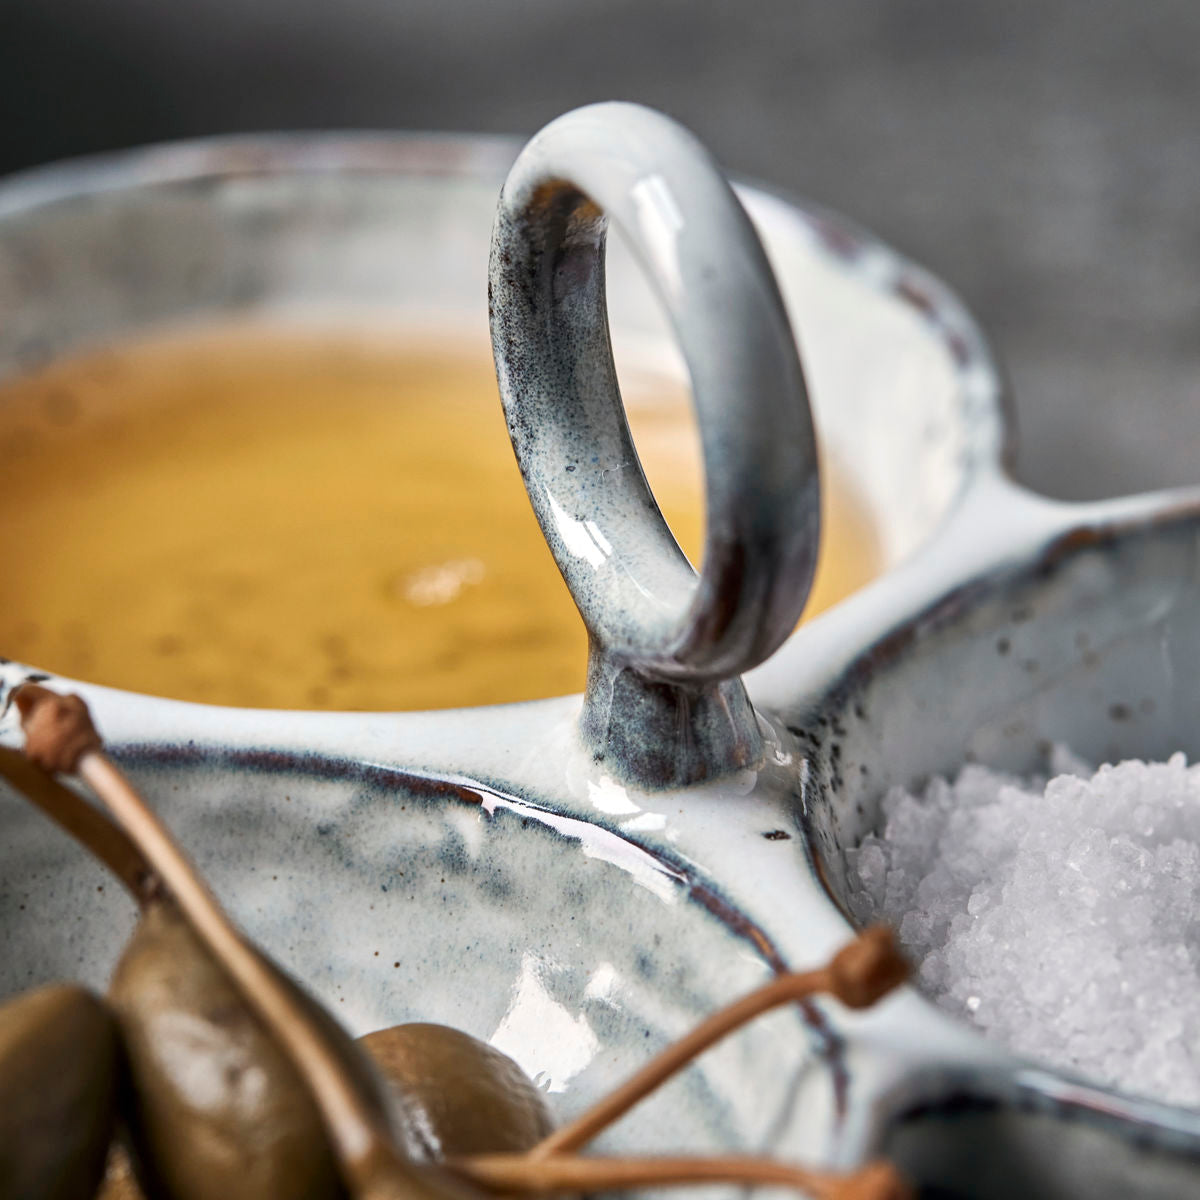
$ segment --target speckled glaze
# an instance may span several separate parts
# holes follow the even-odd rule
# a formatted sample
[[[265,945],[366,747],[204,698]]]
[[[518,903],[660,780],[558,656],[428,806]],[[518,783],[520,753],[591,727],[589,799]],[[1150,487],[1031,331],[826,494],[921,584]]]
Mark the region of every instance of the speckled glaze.
[[[898,572],[800,634],[784,654],[810,651],[804,687],[782,662],[769,663],[748,680],[750,693],[795,735],[807,769],[791,815],[807,841],[814,893],[844,913],[848,882],[844,851],[878,822],[880,798],[889,785],[916,786],[933,774],[951,774],[966,760],[1024,773],[1045,770],[1050,744],[1063,741],[1094,761],[1166,757],[1177,749],[1196,756],[1200,695],[1195,684],[1200,630],[1200,495],[1190,491],[1077,506],[1053,504],[1017,489],[999,475],[983,479],[937,542]],[[877,1150],[893,1154],[916,1176],[952,1195],[1188,1196],[1200,1186],[1200,1114],[1133,1098],[1012,1058],[937,1009],[913,990],[870,1019],[871,1036],[900,1054],[874,1081],[875,1112],[844,1130],[851,1157]]]
[[[974,758],[1027,770],[1054,738],[1094,756],[1199,749],[1200,494],[1150,496],[1090,506],[1055,505],[1018,489],[1004,475],[1005,425],[997,373],[973,321],[939,283],[841,220],[742,189],[801,345],[821,450],[852,462],[881,530],[891,570],[881,580],[796,633],[744,680],[763,748],[755,766],[670,790],[641,788],[596,760],[580,729],[582,697],[451,713],[321,715],[207,708],[54,680],[84,693],[115,753],[192,850],[239,921],[359,1033],[407,1018],[450,1022],[516,1056],[565,1118],[710,1009],[785,967],[812,964],[846,939],[844,850],[875,820],[883,790]],[[276,311],[324,302],[401,308],[420,320],[483,321],[483,273],[491,209],[514,147],[469,141],[320,138],[208,143],[39,173],[0,186],[0,362],[11,368],[163,316],[246,307]],[[934,1196],[1194,1196],[1200,1186],[1200,1115],[1128,1098],[1016,1060],[906,987],[875,1010],[854,1016],[824,1002],[775,1013],[712,1052],[603,1139],[609,1149],[739,1148],[843,1165],[888,1152]],[[129,905],[73,845],[8,794],[0,798],[0,992],[63,976],[100,984],[134,918]],[[614,243],[609,281],[613,347],[673,360],[654,300]],[[4,697],[32,668],[9,663],[0,672]],[[586,410],[614,414],[610,389]],[[18,738],[10,712],[0,733]]]
[[[501,192],[493,237],[490,276],[491,324],[499,385],[509,431],[535,513],[589,633],[590,659],[581,729],[597,760],[625,779],[653,786],[680,786],[759,764],[764,746],[738,674],[766,659],[796,626],[808,596],[816,561],[820,503],[816,445],[795,338],[761,243],[735,194],[703,147],[674,121],[639,105],[604,104],[577,110],[548,125],[522,150]],[[621,227],[670,319],[688,367],[705,461],[706,537],[700,578],[675,542],[641,470],[623,410],[609,338],[603,269],[608,222]]]

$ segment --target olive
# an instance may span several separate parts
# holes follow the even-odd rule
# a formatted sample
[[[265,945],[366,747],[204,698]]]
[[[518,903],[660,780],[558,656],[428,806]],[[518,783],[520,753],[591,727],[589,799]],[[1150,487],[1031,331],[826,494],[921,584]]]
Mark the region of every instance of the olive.
[[[166,900],[148,905],[110,983],[110,1001],[122,1030],[131,1085],[125,1115],[137,1177],[149,1200],[323,1200],[344,1195],[337,1164],[308,1087],[274,1037],[248,1007],[222,967],[205,948],[173,903]],[[383,1118],[383,1093],[363,1055],[325,1012],[276,970],[342,1055],[343,1064]]]
[[[25,757],[0,750],[0,772],[99,858],[124,882],[142,910],[141,920],[115,971],[109,991],[129,1069],[122,1107],[135,1174],[149,1200],[323,1200],[344,1195],[345,1146],[390,1145],[391,1131],[383,1091],[367,1058],[327,1013],[235,931],[168,832],[102,752],[100,740],[82,700],[27,685],[14,694],[26,735]],[[51,778],[53,773],[78,773],[108,807],[112,820]],[[296,1060],[297,1043],[310,1050],[307,1071]],[[321,1091],[314,1090],[313,1049],[320,1061]],[[342,1134],[342,1146],[330,1145],[330,1119]]]
[[[20,995],[0,1006],[0,1196],[5,1200],[91,1200],[103,1174],[113,1130],[119,1071],[119,1051],[116,1024],[101,1002],[87,990],[73,985],[51,985]]]
[[[451,1158],[477,1154],[527,1151],[553,1131],[553,1120],[542,1094],[512,1059],[480,1040],[458,1030],[438,1024],[412,1023],[377,1031],[359,1039],[389,1083],[410,1154],[429,1159]]]
[[[112,824],[71,792],[0,751],[0,771],[119,874],[143,909],[141,920],[114,974],[109,995],[124,1046],[129,1081],[123,1111],[137,1179],[149,1200],[478,1200],[482,1188],[510,1192],[698,1181],[786,1182],[842,1200],[894,1200],[908,1191],[887,1163],[840,1176],[758,1159],[581,1159],[571,1154],[712,1043],[767,1009],[826,990],[851,1008],[869,1007],[904,979],[905,966],[887,929],[867,930],[822,968],[778,978],[714,1014],[565,1128],[554,1132],[542,1096],[510,1059],[466,1034],[438,1025],[402,1025],[367,1037],[366,1044],[386,1066],[399,1119],[394,1119],[365,1055],[327,1013],[238,933],[163,825],[103,752],[83,703],[34,688],[17,695],[31,754],[43,771],[77,772],[113,814]],[[0,1200],[87,1200],[99,1183],[112,1133],[117,1053],[112,1017],[85,991],[64,987],[22,998],[0,1013],[0,1156]],[[110,1182],[128,1195],[117,1167]]]
[[[126,1149],[118,1142],[111,1147],[103,1183],[95,1200],[144,1200],[144,1194],[138,1186],[133,1171],[132,1165]]]

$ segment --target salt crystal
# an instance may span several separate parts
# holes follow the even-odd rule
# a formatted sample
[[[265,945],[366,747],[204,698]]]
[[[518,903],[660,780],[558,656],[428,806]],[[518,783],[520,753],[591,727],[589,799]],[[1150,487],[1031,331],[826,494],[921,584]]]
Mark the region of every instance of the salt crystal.
[[[1200,1107],[1200,769],[1178,753],[1165,763],[1126,762],[1094,770],[1064,747],[1050,755],[1055,778],[1022,780],[970,764],[952,782],[933,780],[920,797],[894,787],[882,800],[883,828],[847,855],[856,889],[850,904],[858,917],[890,920],[917,966],[917,980],[939,1005],[972,1021],[1017,1053],[1089,1076],[1109,1086],[1187,1106]]]

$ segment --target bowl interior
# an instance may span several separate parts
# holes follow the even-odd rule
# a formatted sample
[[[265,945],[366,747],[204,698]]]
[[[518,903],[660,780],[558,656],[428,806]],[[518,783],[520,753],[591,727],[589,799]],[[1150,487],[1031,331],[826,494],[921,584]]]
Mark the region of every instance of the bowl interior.
[[[0,375],[38,366],[81,346],[159,326],[218,315],[359,319],[383,315],[411,330],[454,331],[487,344],[487,254],[496,199],[515,145],[482,139],[314,135],[295,138],[245,138],[171,146],[33,172],[0,186]],[[995,465],[1005,439],[996,374],[977,330],[953,297],[935,281],[872,239],[836,220],[747,187],[741,196],[762,234],[803,351],[823,453],[855,489],[878,532],[884,566],[900,560],[929,539],[975,471]],[[615,232],[609,258],[610,314],[617,362],[682,374],[682,366],[657,301]]]
[[[1200,516],[1192,509],[1145,519],[1082,524],[1043,546],[1026,564],[972,580],[897,626],[854,659],[816,709],[792,717],[812,752],[804,820],[829,894],[842,911],[869,920],[868,898],[856,890],[846,851],[881,825],[881,797],[895,784],[917,792],[931,776],[954,777],[967,761],[1023,776],[1045,772],[1053,744],[1064,744],[1091,763],[1165,759],[1181,749],[1193,760],[1200,751]],[[1015,1063],[999,1075],[969,1068],[912,1082],[882,1106],[889,1114],[879,1123],[877,1149],[892,1155],[934,1195],[996,1197],[1021,1193],[1049,1196],[1193,1195],[1200,1166],[1200,1121],[1196,1114],[1126,1097],[1042,1071],[1024,1071]]]
[[[410,1020],[441,1022],[469,1031],[511,1055],[546,1091],[559,1118],[573,1114],[719,1005],[769,978],[770,968],[736,913],[682,864],[654,855],[602,827],[562,817],[473,785],[418,778],[343,761],[258,754],[200,755],[158,747],[126,752],[121,757],[244,929],[318,996],[354,1035]],[[55,979],[77,979],[102,989],[136,917],[134,907],[115,882],[65,835],[7,790],[0,798],[0,921],[7,949],[0,959],[0,996]],[[795,1121],[793,1083],[814,1052],[810,1032],[796,1013],[781,1011],[719,1045],[639,1108],[607,1137],[607,1145],[657,1150],[755,1148],[788,1143]]]
[[[1130,758],[1163,759],[1180,749],[1193,759],[1200,750],[1200,597],[1197,563],[1200,520],[1191,512],[1144,521],[1080,526],[1050,543],[1025,564],[966,583],[894,629],[851,662],[818,711],[794,716],[815,748],[808,823],[834,899],[847,905],[846,850],[879,825],[881,798],[890,786],[919,787],[933,775],[952,776],[968,761],[1026,776],[1045,770],[1052,745],[1064,744],[1086,760],[1100,764]]]

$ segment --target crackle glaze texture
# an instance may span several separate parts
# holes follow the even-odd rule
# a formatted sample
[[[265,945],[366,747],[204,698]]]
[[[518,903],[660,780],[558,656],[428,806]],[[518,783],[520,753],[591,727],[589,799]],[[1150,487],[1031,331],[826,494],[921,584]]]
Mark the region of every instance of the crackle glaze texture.
[[[815,963],[846,940],[844,849],[874,822],[880,794],[972,756],[996,766],[1027,768],[1053,738],[1091,754],[1195,750],[1199,497],[1159,496],[1078,507],[1048,503],[1013,486],[1002,473],[1005,427],[998,376],[973,321],[937,282],[838,219],[743,189],[802,351],[820,449],[855,464],[893,570],[796,634],[744,680],[763,750],[757,765],[706,784],[646,791],[598,763],[579,733],[581,697],[464,712],[326,715],[206,708],[79,685],[114,751],[194,854],[238,919],[358,1033],[408,1018],[454,1023],[514,1055],[565,1117],[716,1005],[782,968]],[[483,322],[483,273],[491,209],[514,148],[466,141],[319,138],[212,143],[37,174],[0,186],[0,360],[9,366],[169,314],[342,301]],[[829,1002],[777,1013],[714,1051],[608,1136],[607,1146],[764,1150],[843,1166],[885,1152],[935,1195],[1194,1196],[1200,1176],[1200,1120],[1194,1114],[1133,1100],[1013,1059],[906,987],[874,1011],[851,1016]],[[128,905],[64,837],[6,793],[0,801],[0,978],[6,991],[61,976],[102,983],[134,916]],[[613,344],[679,364],[649,293],[616,246],[609,267]],[[31,669],[7,663],[0,672],[4,697]],[[0,734],[18,741],[11,711]]]
[[[735,677],[771,654],[795,627],[811,587],[820,529],[816,447],[803,374],[781,296],[754,228],[717,166],[693,137],[663,115],[636,105],[607,103],[569,113],[539,132],[514,163],[499,200],[491,257],[491,320],[498,379],[514,449],[541,527],[588,630],[591,650],[582,728],[598,759],[625,777],[660,787],[698,781],[757,763],[763,748],[745,693]],[[703,446],[707,516],[704,555],[699,580],[671,535],[642,473],[623,412],[609,340],[603,268],[608,221],[621,227],[664,306],[687,363]]]

